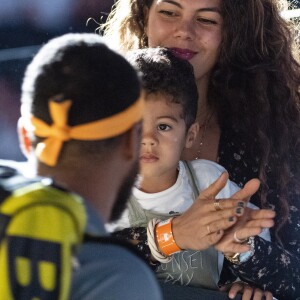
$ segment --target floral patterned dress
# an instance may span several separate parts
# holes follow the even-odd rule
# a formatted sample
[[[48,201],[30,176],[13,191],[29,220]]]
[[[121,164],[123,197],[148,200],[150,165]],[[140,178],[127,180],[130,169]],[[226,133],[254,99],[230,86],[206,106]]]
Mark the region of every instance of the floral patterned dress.
[[[289,192],[289,199],[290,207],[288,220],[279,232],[279,237],[282,243],[271,242],[267,242],[258,237],[255,237],[255,254],[246,262],[240,265],[234,265],[225,260],[224,271],[230,269],[232,273],[249,283],[252,282],[264,289],[271,291],[275,297],[281,300],[287,299],[291,300],[300,299],[300,195],[291,189]],[[242,135],[232,130],[227,129],[223,129],[220,140],[219,147],[219,164],[226,168],[230,175],[230,179],[242,187],[249,179],[258,177],[258,171],[259,159],[248,152]],[[281,217],[281,211],[279,205],[279,196],[275,186],[272,183],[272,170],[268,170],[268,183],[270,190],[267,199],[269,207],[276,211],[275,224]],[[254,195],[250,201],[259,207],[261,206],[258,195]],[[221,276],[221,284],[228,282],[229,274],[224,272]],[[274,228],[270,228],[270,232],[272,241],[276,241]],[[228,280],[222,280],[224,277]]]

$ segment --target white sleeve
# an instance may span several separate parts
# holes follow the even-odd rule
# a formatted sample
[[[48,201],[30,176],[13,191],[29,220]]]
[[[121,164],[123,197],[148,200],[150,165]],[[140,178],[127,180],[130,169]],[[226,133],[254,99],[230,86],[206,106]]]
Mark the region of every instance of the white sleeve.
[[[130,227],[129,218],[129,213],[128,209],[129,208],[125,209],[120,218],[116,221],[109,223],[105,224],[105,227],[108,232],[113,232],[121,230],[125,228],[129,228]]]
[[[215,181],[219,178],[222,173],[226,171],[225,168],[218,164],[211,161],[200,159],[202,160],[195,160],[191,162],[194,171],[196,176],[196,183],[198,187],[200,192],[208,187]],[[215,198],[228,198],[240,189],[236,184],[229,180],[228,180],[225,186],[219,193]]]

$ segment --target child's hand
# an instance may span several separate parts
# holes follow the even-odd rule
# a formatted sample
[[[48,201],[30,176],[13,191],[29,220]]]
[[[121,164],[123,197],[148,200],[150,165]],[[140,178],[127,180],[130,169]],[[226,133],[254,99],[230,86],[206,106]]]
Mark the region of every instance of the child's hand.
[[[265,291],[262,290],[256,287],[251,286],[241,281],[240,282],[236,282],[232,284],[229,288],[226,286],[221,287],[220,291],[228,291],[228,296],[230,299],[234,299],[237,295],[238,293],[242,293],[242,300],[251,300],[249,299],[258,300],[264,299],[267,300],[272,300],[273,296],[271,292]]]

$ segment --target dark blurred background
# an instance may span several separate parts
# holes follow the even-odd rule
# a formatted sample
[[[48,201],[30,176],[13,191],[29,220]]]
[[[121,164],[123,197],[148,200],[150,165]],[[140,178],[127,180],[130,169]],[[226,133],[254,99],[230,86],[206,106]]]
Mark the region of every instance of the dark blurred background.
[[[69,32],[93,32],[97,30],[98,23],[106,19],[107,14],[111,9],[114,0],[0,0],[0,159],[6,159],[25,160],[19,149],[16,127],[17,121],[19,117],[19,106],[20,90],[22,79],[26,66],[43,43],[56,36]],[[290,0],[299,8],[299,0]],[[95,21],[90,20],[86,26],[88,18],[94,19]]]
[[[114,0],[0,0],[0,159],[6,159],[25,160],[19,149],[16,127],[17,121],[19,117],[19,107],[20,91],[22,79],[26,66],[43,43],[56,36],[70,32],[96,32],[98,23],[106,19],[107,14],[111,9]],[[89,18],[93,19],[86,24]]]

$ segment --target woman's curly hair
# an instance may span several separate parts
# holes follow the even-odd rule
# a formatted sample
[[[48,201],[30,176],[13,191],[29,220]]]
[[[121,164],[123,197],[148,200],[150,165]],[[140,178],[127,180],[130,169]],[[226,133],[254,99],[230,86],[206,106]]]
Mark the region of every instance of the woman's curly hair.
[[[217,112],[221,128],[225,126],[236,128],[247,137],[248,146],[251,152],[260,158],[259,177],[262,183],[261,194],[261,200],[262,206],[267,205],[266,200],[269,191],[273,189],[279,191],[280,207],[283,218],[276,224],[277,233],[288,218],[289,210],[288,195],[291,191],[299,193],[300,178],[299,174],[300,156],[300,66],[295,54],[299,55],[299,45],[295,44],[295,40],[289,25],[280,15],[275,0],[249,0],[245,1],[231,0],[223,0],[221,5],[223,14],[223,36],[219,60],[216,66],[210,83],[208,99]],[[272,186],[268,185],[268,176],[273,178]]]
[[[138,49],[148,47],[148,41],[145,33],[146,17],[145,12],[145,8],[150,8],[154,0],[117,0],[112,10],[104,24],[100,25],[100,29],[104,32],[104,36],[108,37],[111,42],[115,43],[118,48],[125,51]]]
[[[282,212],[282,218],[276,225],[277,233],[288,218],[289,210],[288,195],[291,191],[300,193],[300,104],[299,25],[284,20],[280,15],[280,11],[287,2],[283,0],[221,0],[222,15],[224,20],[222,41],[219,59],[213,71],[208,92],[209,105],[217,112],[221,129],[225,126],[236,128],[247,137],[248,147],[252,153],[260,158],[259,177],[262,183],[261,194],[261,203],[263,207],[267,205],[267,196],[270,189],[277,189],[280,195],[278,204]],[[119,0],[109,18],[107,23],[102,26],[105,35],[115,41],[120,49],[125,50],[147,47],[148,43],[144,30],[146,21],[145,8],[151,6],[154,0]],[[274,181],[270,187],[268,181],[270,175]]]

